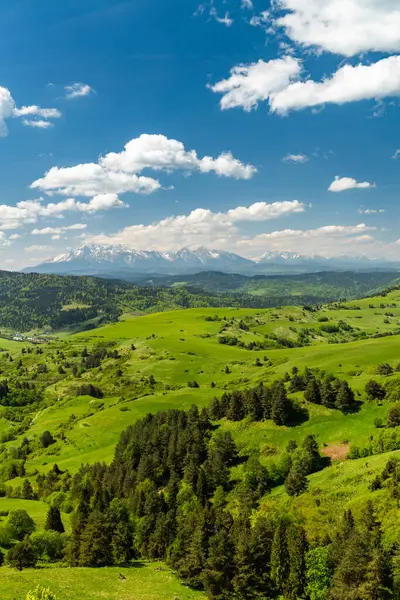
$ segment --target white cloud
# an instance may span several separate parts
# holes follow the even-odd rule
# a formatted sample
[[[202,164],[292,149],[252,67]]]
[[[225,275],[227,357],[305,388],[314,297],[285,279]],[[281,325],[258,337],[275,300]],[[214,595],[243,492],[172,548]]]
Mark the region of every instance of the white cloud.
[[[381,214],[386,212],[385,209],[359,209],[357,210],[358,214],[364,214],[368,215],[373,214]]]
[[[375,231],[376,227],[370,227],[362,223],[354,226],[333,225],[307,230],[300,230],[286,229],[258,235],[252,238],[240,240],[238,244],[239,249],[252,256],[268,251],[290,251],[308,255],[337,256],[344,254],[355,252],[360,241],[365,243],[374,241],[369,232]]]
[[[53,108],[42,108],[35,105],[29,106],[24,106],[19,109],[17,107],[14,111],[14,116],[18,117],[35,116],[40,117],[45,119],[58,118],[62,116],[61,112],[57,109]]]
[[[291,110],[300,110],[305,108],[322,106],[329,103],[340,105],[351,102],[366,100],[381,100],[387,97],[400,97],[400,56],[392,56],[369,65],[360,64],[355,66],[345,65],[337,70],[332,77],[319,82],[310,80],[294,82],[284,89],[271,96],[270,102],[271,110],[284,115]]]
[[[147,177],[139,177],[133,174],[129,175],[122,172],[110,171],[95,163],[88,163],[66,168],[53,167],[46,173],[44,177],[32,183],[31,188],[40,190],[50,195],[55,193],[68,196],[73,195],[84,196],[89,197],[103,193],[121,193],[132,192],[144,194],[149,194],[161,188],[161,184],[157,180]]]
[[[307,155],[301,154],[287,154],[283,159],[284,162],[303,163],[305,163],[309,161],[309,157]]]
[[[400,7],[397,0],[278,0],[274,3],[279,12],[274,22],[275,26],[282,27],[287,35],[295,42],[307,47],[314,46],[322,50],[346,56],[351,56],[370,51],[378,51],[390,53],[400,51]],[[282,16],[281,10],[288,11]]]
[[[66,212],[76,212],[93,214],[100,211],[108,210],[114,208],[121,208],[127,206],[119,198],[117,194],[100,194],[91,198],[89,202],[80,202],[73,198],[68,198],[60,202],[44,204],[43,199],[22,201],[13,206],[5,205],[0,205],[0,231],[18,229],[26,225],[35,223],[44,218],[62,218]],[[82,224],[78,224],[61,229],[82,229],[87,226]],[[37,234],[39,230],[34,232]]]
[[[397,149],[392,157],[392,159],[397,160],[400,156],[400,149]]]
[[[253,16],[249,22],[251,26],[258,27],[264,27],[269,21],[270,17],[270,13],[268,11],[264,11],[257,15]]]
[[[228,27],[229,27],[233,24],[234,20],[230,17],[228,12],[226,12],[224,17],[219,17],[217,11],[213,6],[210,10],[209,15],[215,19],[218,23],[223,24]]]
[[[254,204],[249,207],[239,207],[229,210],[226,214],[228,218],[231,222],[248,221],[267,221],[291,214],[301,213],[305,211],[305,205],[297,200],[289,201],[277,202],[269,204],[265,202],[259,202]]]
[[[93,88],[87,84],[77,82],[65,87],[66,95],[66,99],[73,99],[87,96],[94,92]]]
[[[0,136],[3,137],[7,135],[8,131],[5,121],[6,119],[11,118],[14,114],[15,107],[15,103],[11,95],[10,91],[6,88],[0,86]]]
[[[52,127],[53,127],[53,123],[49,121],[41,120],[34,120],[24,119],[23,122],[24,125],[29,127],[45,129]]]
[[[252,0],[242,0],[241,2],[241,6],[243,9],[247,9],[252,10],[253,8],[253,4]]]
[[[28,247],[23,248],[25,252],[35,252],[33,253],[42,252],[49,252],[53,250],[53,248],[52,246],[32,245]]]
[[[352,189],[367,189],[374,188],[377,186],[373,183],[367,182],[357,182],[354,178],[346,177],[341,178],[337,175],[334,180],[329,187],[327,191],[334,192],[341,192]]]
[[[197,171],[204,173],[213,172],[219,176],[232,177],[238,179],[249,179],[258,171],[251,165],[246,165],[237,159],[228,151],[215,158],[207,156],[199,158],[195,150],[186,151],[182,143],[173,139],[169,139],[162,135],[150,135],[144,134],[137,138],[132,140],[125,145],[125,149],[119,153],[110,153],[99,159],[98,163],[88,163],[65,168],[54,167],[47,172],[44,177],[36,181],[30,186],[34,189],[39,189],[49,194],[89,196],[105,193],[119,193],[134,192],[144,194],[149,194],[161,188],[160,182],[153,178],[137,175],[145,169],[168,172],[178,170],[190,172]]]
[[[114,234],[92,236],[86,240],[101,244],[123,244],[138,249],[146,249],[169,250],[178,249],[186,245],[190,246],[205,245],[215,248],[222,248],[230,246],[244,235],[238,227],[236,223],[255,221],[264,222],[293,214],[305,212],[305,205],[295,200],[291,202],[278,202],[270,204],[263,202],[256,203],[248,207],[239,207],[230,210],[225,213],[214,213],[210,210],[198,208],[187,215],[172,216],[149,225],[135,225],[129,226]]]
[[[286,55],[286,57],[265,62],[261,60],[255,63],[233,67],[229,78],[209,87],[213,92],[222,94],[221,109],[240,107],[247,111],[257,107],[259,102],[267,100],[271,111],[285,116],[289,111],[321,106],[329,103],[340,105],[350,102],[365,100],[381,100],[387,97],[400,97],[400,56],[391,56],[369,65],[345,65],[340,68],[330,77],[317,82],[310,79],[301,81],[301,64],[299,60]]]
[[[61,239],[61,235],[59,234],[54,234],[56,235],[52,235],[51,238],[53,240],[59,240]]]
[[[22,236],[19,234],[13,234],[9,236],[9,240],[16,240],[20,238]]]
[[[265,62],[261,59],[256,63],[235,66],[231,69],[229,78],[221,81],[209,87],[213,92],[223,94],[220,104],[222,110],[237,107],[243,107],[247,112],[257,107],[259,102],[267,100],[271,98],[273,94],[288,87],[291,81],[297,80],[301,72],[301,68],[300,61],[289,56],[272,60]]]
[[[48,227],[41,229],[36,229],[32,230],[31,235],[58,235],[64,233],[68,231],[83,230],[87,228],[87,224],[79,223],[68,226],[60,227]],[[10,236],[10,239],[14,237]]]
[[[8,129],[6,124],[6,120],[12,118],[23,118],[23,123],[25,126],[41,128],[49,127],[52,124],[45,125],[43,124],[48,122],[47,120],[61,117],[61,114],[59,110],[54,108],[42,108],[36,105],[24,106],[18,109],[9,89],[0,86],[0,137],[5,137],[8,133]],[[37,117],[41,117],[41,119],[32,120],[24,118],[30,116]]]

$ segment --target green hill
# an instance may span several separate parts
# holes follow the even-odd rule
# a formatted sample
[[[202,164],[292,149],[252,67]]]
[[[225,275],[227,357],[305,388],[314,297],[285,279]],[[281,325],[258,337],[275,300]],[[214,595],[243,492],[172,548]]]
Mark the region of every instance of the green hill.
[[[381,478],[387,461],[400,449],[400,437],[396,427],[385,427],[388,415],[400,398],[400,355],[398,349],[400,326],[400,291],[396,289],[380,296],[314,308],[293,306],[265,309],[233,308],[196,308],[136,316],[124,314],[120,321],[89,331],[60,336],[40,345],[13,342],[0,353],[0,514],[7,514],[0,526],[0,545],[7,549],[4,537],[10,511],[24,507],[42,531],[49,503],[56,503],[73,541],[84,488],[89,495],[92,508],[100,501],[94,491],[107,484],[107,495],[128,500],[136,533],[136,559],[167,559],[181,578],[198,588],[199,581],[177,555],[179,537],[172,537],[171,547],[155,550],[147,545],[146,520],[146,509],[138,509],[138,497],[150,503],[152,484],[158,488],[157,497],[169,503],[172,482],[164,473],[166,459],[157,454],[168,419],[186,420],[175,411],[189,411],[193,405],[207,409],[196,426],[204,428],[203,440],[194,436],[198,449],[188,445],[187,456],[203,456],[205,472],[225,489],[224,512],[233,516],[232,536],[247,513],[265,520],[273,535],[281,516],[304,530],[311,548],[335,549],[332,533],[341,531],[344,508],[353,510],[356,525],[362,529],[366,503],[370,498],[382,530],[382,546],[393,559],[400,530],[399,511],[391,480]],[[189,464],[183,460],[179,465],[177,506],[173,519],[180,528],[179,509],[204,515],[209,500],[218,507],[218,484],[209,482],[209,492],[200,492],[199,483],[191,484]],[[283,484],[299,460],[307,460],[302,453],[307,436],[312,436],[318,453],[318,467],[307,467],[303,488],[291,496]],[[321,385],[331,375],[336,400],[331,404],[317,402],[303,393],[311,379]],[[170,571],[155,571],[148,563],[137,571],[140,585],[128,570],[129,586],[159,586]],[[51,582],[63,600],[63,572],[48,565],[45,573],[27,571],[31,581]],[[275,401],[279,384],[287,396],[287,411],[295,410],[295,420],[277,418]],[[339,383],[347,381],[355,396],[350,409],[338,409]],[[146,454],[156,453],[161,466],[145,464],[144,458],[134,467],[142,443],[147,447]],[[371,379],[381,386],[385,399],[370,399],[364,389]],[[6,600],[23,588],[25,580],[7,579]],[[79,586],[84,571],[69,570],[65,576],[68,586]],[[170,590],[183,598],[202,597],[179,589],[179,584],[171,578]],[[215,417],[215,398],[222,402],[225,396],[229,411]],[[108,586],[96,571],[90,588],[95,594],[101,585]],[[206,494],[205,508],[198,506],[190,494]],[[339,578],[341,561],[332,554],[334,576]],[[166,423],[158,425],[149,415],[165,413]],[[129,477],[133,496],[120,483]],[[25,497],[29,480],[35,500]],[[205,569],[206,592],[210,595],[211,584]],[[141,429],[152,426],[150,435],[142,437]],[[215,443],[229,446],[215,454]],[[262,412],[271,400],[273,413]],[[216,468],[211,461],[227,461]],[[378,478],[381,482],[376,489],[371,485]],[[117,576],[110,566],[109,579]],[[154,593],[142,598],[163,597]],[[181,443],[189,443],[185,433]],[[214,426],[205,425],[210,417]],[[0,569],[0,580],[7,573]],[[158,531],[154,522],[150,531]]]

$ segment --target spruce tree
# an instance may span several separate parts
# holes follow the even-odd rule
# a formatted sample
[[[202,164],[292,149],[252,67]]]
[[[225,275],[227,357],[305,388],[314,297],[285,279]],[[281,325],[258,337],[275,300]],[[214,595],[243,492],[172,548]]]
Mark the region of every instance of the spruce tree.
[[[285,480],[285,486],[287,493],[291,496],[297,496],[303,493],[307,489],[308,485],[308,481],[304,471],[304,467],[297,460],[292,466]]]
[[[63,534],[65,530],[62,522],[60,510],[57,506],[51,505],[47,513],[45,525],[45,530],[51,530],[56,531]]]
[[[22,498],[28,500],[32,500],[34,497],[33,489],[31,484],[29,480],[25,479],[23,484],[22,491]]]
[[[305,559],[308,546],[305,530],[300,526],[297,527],[292,524],[287,529],[287,541],[290,567],[289,574],[285,586],[285,597],[289,600],[296,600],[303,597],[306,584],[306,564]]]
[[[271,567],[270,571],[271,579],[275,586],[278,592],[282,592],[289,573],[290,563],[286,534],[287,524],[285,520],[281,518],[278,522],[274,534],[271,552]]]
[[[316,404],[321,404],[321,396],[319,384],[313,376],[309,381],[306,389],[304,395],[305,399],[309,402]]]

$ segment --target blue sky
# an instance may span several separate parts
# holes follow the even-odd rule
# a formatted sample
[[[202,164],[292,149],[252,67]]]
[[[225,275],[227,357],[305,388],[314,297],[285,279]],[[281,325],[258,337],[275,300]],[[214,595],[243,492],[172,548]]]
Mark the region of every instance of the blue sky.
[[[164,1],[62,0],[58,2],[18,0],[12,3],[1,0],[0,58],[0,236],[2,267],[11,269],[34,264],[84,243],[125,244],[137,249],[175,250],[184,245],[226,249],[252,258],[272,249],[327,255],[347,254],[400,259],[398,195],[400,191],[399,160],[393,158],[400,147],[399,116],[400,76],[400,11],[397,0],[347,0],[344,9],[342,0],[264,0]]]

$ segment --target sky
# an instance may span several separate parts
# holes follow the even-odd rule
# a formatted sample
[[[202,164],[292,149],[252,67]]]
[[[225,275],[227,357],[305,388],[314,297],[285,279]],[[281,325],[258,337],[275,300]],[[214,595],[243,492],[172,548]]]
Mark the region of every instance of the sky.
[[[400,110],[400,8],[398,0],[202,0],[59,0],[53,3],[46,0],[0,0],[0,264],[3,269],[21,269],[85,244],[122,244],[138,250],[173,251],[185,246],[227,250],[252,258],[269,251],[287,251],[326,256],[348,255],[400,260]]]

